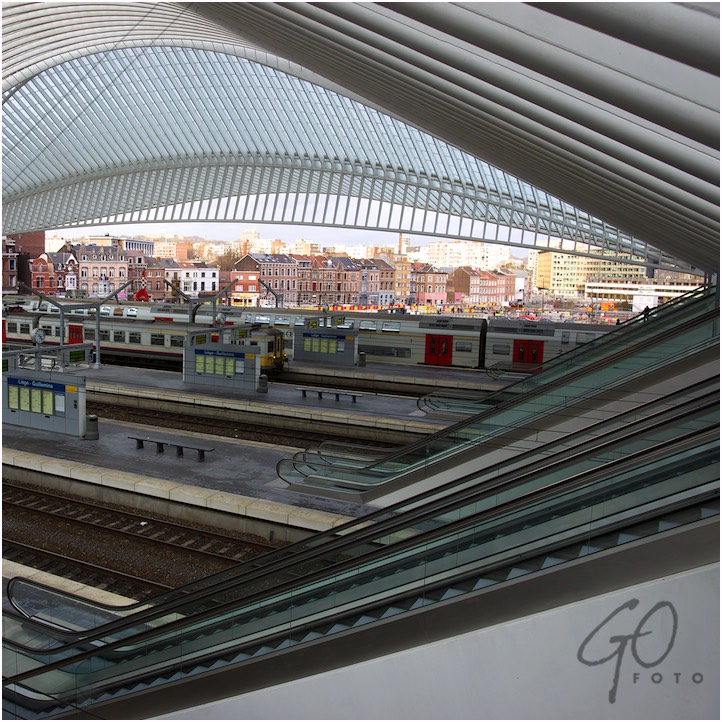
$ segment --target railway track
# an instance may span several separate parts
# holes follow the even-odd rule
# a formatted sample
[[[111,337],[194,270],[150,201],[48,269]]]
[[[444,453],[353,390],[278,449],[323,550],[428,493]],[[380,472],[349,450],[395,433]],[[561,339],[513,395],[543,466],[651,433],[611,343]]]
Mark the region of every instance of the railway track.
[[[333,387],[351,391],[362,391],[378,393],[388,393],[398,396],[413,398],[437,391],[445,386],[439,380],[439,374],[433,374],[426,380],[421,377],[413,379],[409,377],[406,383],[400,383],[392,365],[387,371],[392,378],[387,380],[382,373],[361,378],[349,377],[334,377]],[[319,379],[319,375],[305,373],[300,366],[295,366],[292,361],[290,366],[286,367],[282,372],[269,378],[269,383],[288,386],[299,385],[324,387],[328,385],[328,379]],[[146,359],[116,358],[106,352],[102,357],[104,365],[154,370],[161,370],[182,373],[181,362],[152,362]],[[475,369],[464,370],[454,366],[455,371],[462,371],[473,379],[488,380],[483,370]]]
[[[337,441],[338,435],[273,426],[265,426],[258,423],[244,423],[237,420],[230,421],[226,418],[219,418],[149,409],[140,406],[132,407],[106,403],[94,400],[89,400],[86,407],[88,412],[104,419],[147,425],[156,423],[166,429],[253,441],[282,446],[305,448],[329,439]]]
[[[170,586],[157,583],[138,575],[126,574],[104,566],[80,561],[61,554],[27,544],[5,541],[3,552],[3,559],[50,574],[135,600],[140,600],[173,588]]]
[[[166,589],[174,588],[257,557],[277,547],[249,535],[234,536],[145,513],[139,515],[131,509],[101,504],[13,482],[3,482],[3,558],[66,578],[135,599],[140,599]]]

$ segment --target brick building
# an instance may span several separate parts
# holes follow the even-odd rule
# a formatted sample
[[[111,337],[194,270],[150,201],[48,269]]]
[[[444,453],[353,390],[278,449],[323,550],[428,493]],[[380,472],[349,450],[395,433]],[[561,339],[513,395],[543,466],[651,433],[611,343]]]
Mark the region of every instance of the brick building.
[[[31,286],[34,290],[47,296],[68,297],[74,297],[78,293],[80,273],[78,261],[73,253],[61,251],[57,252],[44,252],[31,261]]]
[[[411,302],[418,305],[439,306],[445,304],[447,299],[447,282],[448,274],[444,271],[440,271],[430,264],[419,262],[411,264],[410,275],[410,289]]]

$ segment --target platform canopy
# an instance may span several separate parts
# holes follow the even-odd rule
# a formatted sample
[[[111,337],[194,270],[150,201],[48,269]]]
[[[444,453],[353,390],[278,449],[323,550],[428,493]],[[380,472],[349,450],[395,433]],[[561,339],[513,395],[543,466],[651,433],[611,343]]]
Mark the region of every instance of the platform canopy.
[[[719,5],[715,3],[355,3],[212,3],[22,3],[3,3],[3,229],[5,233],[99,224],[188,220],[327,225],[499,242],[517,246],[634,260],[649,266],[715,273],[719,266]]]

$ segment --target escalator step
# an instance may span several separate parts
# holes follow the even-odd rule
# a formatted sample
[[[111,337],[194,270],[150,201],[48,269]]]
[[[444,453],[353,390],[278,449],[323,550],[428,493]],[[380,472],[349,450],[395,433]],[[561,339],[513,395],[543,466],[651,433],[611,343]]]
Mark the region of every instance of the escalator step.
[[[497,584],[498,580],[487,578],[489,577],[484,577],[477,580],[474,585],[474,591],[488,587]]]
[[[621,532],[618,536],[618,544],[620,545],[631,542],[636,541],[642,537],[647,535],[634,534],[636,533]]]

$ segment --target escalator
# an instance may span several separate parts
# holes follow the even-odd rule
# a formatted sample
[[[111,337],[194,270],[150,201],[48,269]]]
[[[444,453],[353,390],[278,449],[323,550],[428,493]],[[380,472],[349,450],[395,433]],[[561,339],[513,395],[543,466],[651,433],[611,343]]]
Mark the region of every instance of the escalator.
[[[530,384],[523,384],[528,379],[522,378],[497,391],[475,392],[451,390],[438,390],[417,399],[417,407],[423,412],[445,418],[459,418],[472,416],[485,411],[513,398],[518,394],[527,392]],[[628,338],[638,332],[640,325],[650,322],[661,324],[669,323],[672,313],[672,323],[684,322],[680,317],[676,322],[674,317],[682,307],[694,304],[710,297],[710,289],[702,287],[657,307],[646,315],[640,314],[609,330],[615,335],[611,339],[617,347],[624,344]],[[586,344],[577,346],[535,368],[535,373],[546,372],[542,382],[547,383],[557,371],[567,369],[572,365],[584,363],[584,356],[597,353],[601,344],[605,350],[611,349],[609,336],[602,336]]]
[[[326,443],[314,449],[308,449],[278,463],[277,472],[294,490],[369,503],[382,497],[385,503],[397,499],[401,490],[408,489],[410,495],[418,491],[417,482],[437,485],[462,465],[495,463],[502,456],[513,458],[520,448],[531,443],[545,443],[552,434],[568,434],[570,418],[576,427],[596,423],[600,415],[613,415],[626,407],[689,385],[696,373],[709,374],[718,364],[719,314],[714,293],[701,290],[673,307],[663,308],[658,319],[650,317],[589,344],[578,353],[561,356],[544,371],[519,384],[514,396],[480,413],[410,445],[389,453],[357,445]]]
[[[718,517],[719,446],[718,379],[709,379],[671,398],[650,400],[643,410],[629,408],[624,415],[600,421],[597,427],[523,452],[510,468],[501,463],[469,475],[465,482],[401,503],[250,563],[137,605],[104,625],[74,632],[58,629],[57,618],[43,620],[39,609],[24,604],[22,582],[11,593],[20,612],[4,620],[5,718],[53,717],[87,713],[124,717],[136,704],[147,710],[159,703],[169,683],[202,700],[210,674],[242,688],[257,663],[269,664],[305,649],[305,661],[328,642],[402,622],[408,614],[427,613],[517,582],[679,529],[697,527]]]

